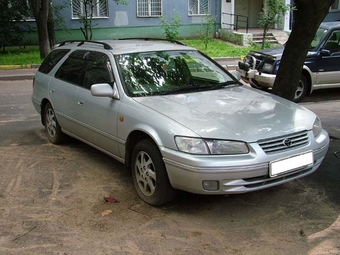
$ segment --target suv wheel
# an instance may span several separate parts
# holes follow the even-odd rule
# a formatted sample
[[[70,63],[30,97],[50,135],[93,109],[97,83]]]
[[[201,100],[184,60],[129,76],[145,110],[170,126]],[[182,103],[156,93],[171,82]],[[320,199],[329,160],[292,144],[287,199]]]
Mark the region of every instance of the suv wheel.
[[[297,91],[296,89],[294,99],[293,101],[297,103],[298,102],[299,102],[306,96],[308,89],[308,84],[307,80],[304,75],[301,75],[297,88]]]
[[[168,178],[167,172],[163,161],[162,156],[157,146],[151,141],[151,140],[148,139],[139,141],[133,150],[132,155],[132,160],[131,164],[132,168],[132,176],[134,185],[137,192],[140,198],[145,202],[151,205],[155,206],[164,204],[174,199],[176,195],[176,190],[172,188]]]
[[[64,138],[65,135],[62,133],[61,128],[56,118],[56,116],[51,104],[49,103],[47,103],[44,110],[44,114],[45,126],[47,133],[48,138],[50,142],[54,144],[58,144],[62,142]]]

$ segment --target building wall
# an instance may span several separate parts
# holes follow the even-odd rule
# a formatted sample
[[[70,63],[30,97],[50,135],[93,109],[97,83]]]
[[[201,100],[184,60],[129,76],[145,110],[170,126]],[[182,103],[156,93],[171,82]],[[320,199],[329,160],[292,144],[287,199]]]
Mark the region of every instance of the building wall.
[[[128,0],[128,5],[118,5],[112,0],[108,0],[109,8],[109,18],[95,18],[92,23],[96,25],[93,34],[93,39],[102,39],[128,37],[164,37],[159,17],[137,17],[137,0]],[[204,21],[204,15],[198,16],[192,16],[188,15],[188,0],[163,0],[162,10],[163,14],[162,16],[169,20],[175,14],[181,17],[180,37],[192,37],[199,36],[202,25]],[[62,4],[65,6],[60,13],[64,20],[67,30],[61,30],[57,31],[57,40],[61,41],[65,39],[84,39],[79,28],[82,26],[78,18],[73,20],[71,6],[69,1],[61,0],[53,0],[53,4],[56,5]],[[210,16],[216,16],[216,27],[212,34],[220,29],[221,11],[221,4],[220,0],[210,0]]]

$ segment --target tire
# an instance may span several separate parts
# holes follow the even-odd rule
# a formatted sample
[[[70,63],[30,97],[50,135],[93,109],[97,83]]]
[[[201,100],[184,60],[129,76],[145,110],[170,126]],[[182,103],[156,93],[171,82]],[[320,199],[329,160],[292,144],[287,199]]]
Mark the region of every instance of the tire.
[[[62,133],[61,128],[56,118],[56,116],[52,106],[50,103],[47,103],[44,109],[44,114],[45,126],[47,133],[48,139],[51,143],[55,144],[59,144],[62,143],[65,137],[66,136]]]
[[[176,194],[176,190],[172,188],[171,184],[170,184],[165,165],[163,161],[162,156],[158,148],[154,142],[148,139],[139,141],[134,148],[132,153],[131,164],[133,183],[139,197],[145,202],[150,205],[157,206],[165,204],[171,201],[175,198]]]
[[[294,99],[293,101],[297,103],[301,101],[306,95],[308,91],[308,84],[307,80],[304,75],[301,75],[297,88],[297,91],[296,89]]]

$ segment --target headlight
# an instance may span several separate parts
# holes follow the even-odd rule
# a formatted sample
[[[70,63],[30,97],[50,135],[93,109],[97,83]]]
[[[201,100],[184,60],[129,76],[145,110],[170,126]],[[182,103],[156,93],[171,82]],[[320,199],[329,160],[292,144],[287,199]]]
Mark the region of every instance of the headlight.
[[[322,124],[319,118],[317,117],[313,125],[313,131],[314,137],[316,137],[321,133],[322,129]]]
[[[175,137],[175,141],[177,146],[180,151],[193,154],[205,154],[222,155],[243,154],[247,154],[249,151],[248,147],[246,143],[237,141],[215,140],[197,138],[185,137]]]
[[[269,63],[264,63],[263,67],[262,68],[262,72],[268,73],[272,73],[273,69],[273,65]]]

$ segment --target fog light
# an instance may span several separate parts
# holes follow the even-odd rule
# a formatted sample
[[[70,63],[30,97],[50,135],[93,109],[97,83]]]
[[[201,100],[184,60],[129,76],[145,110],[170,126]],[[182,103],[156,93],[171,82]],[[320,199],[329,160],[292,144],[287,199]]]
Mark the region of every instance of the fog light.
[[[219,182],[215,180],[206,180],[202,182],[203,188],[204,190],[211,191],[215,191],[219,190]]]

